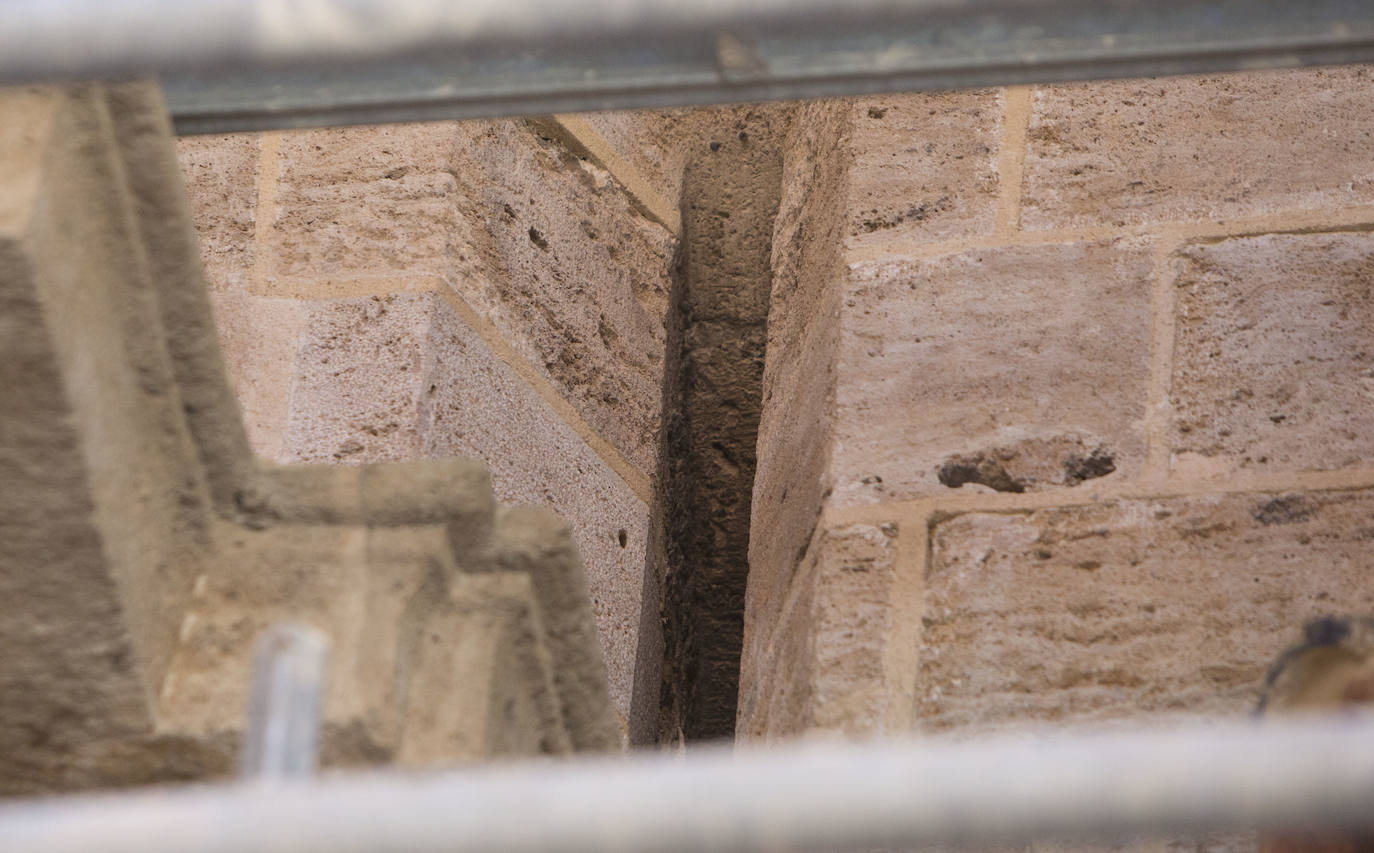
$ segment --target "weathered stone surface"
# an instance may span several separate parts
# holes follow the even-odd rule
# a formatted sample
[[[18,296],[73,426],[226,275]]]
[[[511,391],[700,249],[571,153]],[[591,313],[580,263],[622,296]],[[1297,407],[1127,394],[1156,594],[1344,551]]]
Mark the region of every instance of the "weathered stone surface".
[[[587,571],[595,620],[610,679],[612,698],[621,717],[628,717],[634,672],[648,534],[648,506],[518,377],[492,354],[483,342],[437,297],[425,368],[428,381],[420,390],[421,455],[428,457],[461,456],[482,459],[491,470],[495,494],[507,504],[548,508],[567,521]]]
[[[453,124],[435,123],[303,131],[281,135],[277,209],[270,245],[259,249],[270,253],[270,278],[331,278],[416,273],[448,275],[479,275],[482,245],[458,201],[459,179],[453,167],[456,136]]]
[[[212,291],[246,288],[255,257],[253,238],[256,220],[257,184],[260,137],[256,134],[229,134],[231,135],[181,137],[176,142],[178,159],[186,179],[192,214],[199,233],[207,280]]]
[[[1369,428],[1369,411],[1374,399],[1374,238],[1365,232],[1235,238],[1186,248],[1176,260],[1177,327],[1172,390],[1175,470],[1316,470],[1368,465],[1374,460],[1374,435]]]
[[[1266,668],[1304,620],[1328,612],[1369,612],[1374,605],[1371,511],[1374,497],[1369,491],[1304,494],[1243,494],[1133,501],[1007,514],[967,514],[934,526],[916,707],[918,727],[929,732],[955,728],[967,732],[1039,722],[1172,717],[1242,717],[1254,708]]]
[[[648,508],[612,470],[462,321],[439,293],[431,292],[306,303],[310,317],[296,361],[291,413],[283,455],[294,461],[360,464],[391,460],[460,456],[481,459],[490,467],[496,496],[508,503],[549,508],[568,520],[588,570],[596,616],[618,710],[628,715],[645,564]]]
[[[853,525],[818,532],[815,544],[796,573],[792,596],[761,655],[753,659],[750,677],[741,681],[738,737],[744,740],[773,740],[817,730],[870,735],[883,730],[892,704],[906,701],[888,688],[884,660],[888,643],[893,642],[896,575],[897,525]]]
[[[847,245],[851,250],[872,252],[885,247],[896,253],[916,243],[959,238],[989,233],[995,221],[999,182],[997,164],[1002,126],[1001,94],[997,91],[896,95],[852,101],[851,133],[846,146],[853,155],[847,203]]]
[[[283,137],[280,212],[274,231],[272,271],[278,276],[318,279],[430,274],[440,276],[561,391],[588,421],[646,474],[653,470],[661,387],[662,351],[673,240],[666,230],[636,214],[610,175],[531,131],[524,122],[482,122],[312,131]]]
[[[211,292],[214,316],[227,371],[243,413],[244,425],[254,451],[264,458],[280,462],[292,461],[283,452],[283,439],[287,425],[296,354],[309,318],[310,303],[299,299],[256,296],[244,289],[228,288]]]
[[[25,765],[21,752],[72,749],[81,742],[146,736],[155,723],[152,697],[168,663],[181,607],[190,591],[189,563],[200,535],[208,496],[184,422],[167,349],[147,326],[153,288],[102,91],[87,88],[6,91],[0,101],[0,329],[0,591],[8,603],[0,618],[0,750]],[[0,791],[18,786],[7,767],[0,767]]]
[[[967,482],[1007,492],[1074,484],[1103,475],[1137,470],[1143,457],[1143,420],[1149,355],[1150,253],[1145,243],[1120,241],[972,250],[919,262],[862,264],[853,272],[843,310],[843,337],[836,389],[836,445],[832,465],[835,504],[849,505],[938,493]]]
[[[1029,229],[1130,224],[1264,215],[1298,209],[1327,209],[1374,202],[1374,137],[1369,128],[1367,97],[1372,71],[1367,65],[1341,68],[1255,72],[1217,76],[1066,85],[1036,88],[1025,163],[1022,222]]]
[[[408,705],[398,761],[411,766],[442,765],[444,755],[505,757],[565,753],[572,747],[562,723],[552,676],[553,662],[547,651],[528,577],[517,572],[465,578],[450,593],[455,606],[440,619],[432,619],[418,643],[413,683],[423,698]]]
[[[378,462],[415,458],[420,448],[418,409],[425,373],[423,363],[436,297],[431,293],[418,295],[404,294],[307,303],[308,316],[295,358],[290,406],[283,443],[283,456],[297,462]]]
[[[799,107],[784,146],[782,189],[772,254],[773,286],[769,312],[751,527],[768,535],[752,535],[749,544],[750,575],[746,595],[741,684],[754,685],[761,677],[764,655],[777,628],[794,573],[810,541],[828,489],[827,470],[831,452],[836,354],[839,346],[839,301],[845,274],[840,255],[845,220],[843,203],[847,172],[844,163],[832,153],[847,130],[849,113],[843,102],[816,102]],[[739,718],[744,733],[747,716],[742,709]]]
[[[257,134],[233,134],[229,135],[180,137],[176,142],[178,159],[184,175],[225,363],[244,414],[245,426],[256,453],[275,460],[281,452],[281,435],[285,422],[291,361],[305,317],[296,300],[267,298],[254,293],[253,269],[258,253],[255,239],[261,137]]]
[[[536,653],[479,655],[472,678],[456,677],[454,684],[493,683],[492,668],[525,661],[533,669],[491,693],[483,752],[616,748],[618,739],[580,561],[564,525],[543,511],[497,511],[481,464],[462,460],[371,468],[260,468],[252,456],[225,377],[165,110],[150,86],[130,85],[9,92],[0,103],[0,278],[1,372],[0,459],[6,478],[0,499],[0,589],[13,605],[0,618],[0,742],[8,759],[0,767],[0,792],[24,792],[189,778],[227,770],[242,720],[251,644],[258,629],[284,618],[317,623],[335,640],[326,706],[325,760],[341,763],[392,759],[403,727],[399,710],[448,697],[410,689],[420,634],[451,629],[459,570],[530,589],[522,641],[505,644]],[[430,749],[463,741],[438,738]]]
[[[679,263],[665,397],[671,409],[665,428],[661,515],[665,542],[663,582],[663,682],[658,741],[725,739],[734,736],[751,524],[750,514],[772,277],[771,248],[781,183],[782,143],[789,117],[787,108],[761,107],[731,111],[729,131],[689,155],[682,187],[683,246]]]
[[[650,186],[664,201],[675,204],[681,195],[683,176],[689,154],[697,147],[727,138],[712,139],[703,130],[732,108],[708,108],[704,109],[631,110],[580,114],[575,118],[601,138],[616,158]],[[637,188],[630,185],[629,190],[636,193]]]

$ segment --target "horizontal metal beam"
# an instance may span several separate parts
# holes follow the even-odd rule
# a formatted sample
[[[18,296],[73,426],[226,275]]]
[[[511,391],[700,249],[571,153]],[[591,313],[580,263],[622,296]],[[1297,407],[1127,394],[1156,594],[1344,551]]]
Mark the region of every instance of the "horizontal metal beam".
[[[591,3],[566,0],[294,0],[46,0],[0,4],[0,82],[145,74],[161,75],[178,132],[191,133],[783,99],[1285,66],[1374,61],[1374,4],[1364,0],[979,0],[721,0],[601,0]]]
[[[0,806],[0,849],[10,853],[158,853],[239,853],[243,851],[357,853],[472,851],[492,853],[821,849],[916,846],[939,843],[987,844],[1030,839],[1370,825],[1374,820],[1374,722],[1348,718],[1264,725],[1206,726],[1177,731],[1006,738],[964,743],[929,741],[846,746],[836,744],[577,762],[524,764],[435,775],[371,775],[292,785],[211,787],[97,797],[85,796]]]

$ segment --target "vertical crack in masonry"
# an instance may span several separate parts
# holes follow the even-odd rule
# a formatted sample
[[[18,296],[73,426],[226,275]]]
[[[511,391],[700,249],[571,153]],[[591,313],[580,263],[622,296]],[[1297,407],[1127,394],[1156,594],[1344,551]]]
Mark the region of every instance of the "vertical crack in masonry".
[[[662,676],[655,732],[643,732],[643,739],[667,743],[734,737],[738,693],[751,506],[771,282],[772,234],[781,194],[782,147],[787,111],[780,107],[744,107],[724,112],[688,159],[682,191],[682,235],[669,328],[662,449],[655,526],[660,532],[659,555],[662,596]]]

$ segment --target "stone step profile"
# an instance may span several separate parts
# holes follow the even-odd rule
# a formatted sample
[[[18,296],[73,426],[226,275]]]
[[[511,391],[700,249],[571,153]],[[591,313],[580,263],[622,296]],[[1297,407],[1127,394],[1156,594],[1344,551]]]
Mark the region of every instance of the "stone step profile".
[[[355,467],[273,466],[253,456],[225,373],[166,111],[154,84],[15,88],[0,93],[0,598],[0,795],[192,779],[229,773],[242,735],[254,641],[273,624],[290,619],[324,631],[331,645],[321,736],[322,765],[428,764],[497,757],[617,750],[621,743],[579,556],[562,521],[547,512],[498,506],[484,465],[461,459]]]

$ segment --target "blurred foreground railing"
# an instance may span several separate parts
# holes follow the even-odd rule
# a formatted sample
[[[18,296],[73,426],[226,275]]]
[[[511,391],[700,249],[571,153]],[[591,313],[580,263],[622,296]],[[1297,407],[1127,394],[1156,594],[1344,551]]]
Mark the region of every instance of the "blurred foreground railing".
[[[178,132],[188,133],[781,99],[1301,65],[1374,61],[1374,4],[1364,0],[989,0],[516,0],[90,0],[0,0],[0,83],[140,74],[161,76]]]
[[[1350,827],[1374,823],[1374,726],[1368,718],[1199,727],[1175,731],[1004,738],[974,742],[901,742],[854,746],[819,744],[757,749],[484,767],[434,775],[380,774],[276,785],[245,784],[105,796],[78,796],[0,806],[0,849],[10,853],[114,853],[282,851],[356,853],[447,851],[645,851],[905,848],[934,843],[990,844],[1017,840],[1306,827]]]

